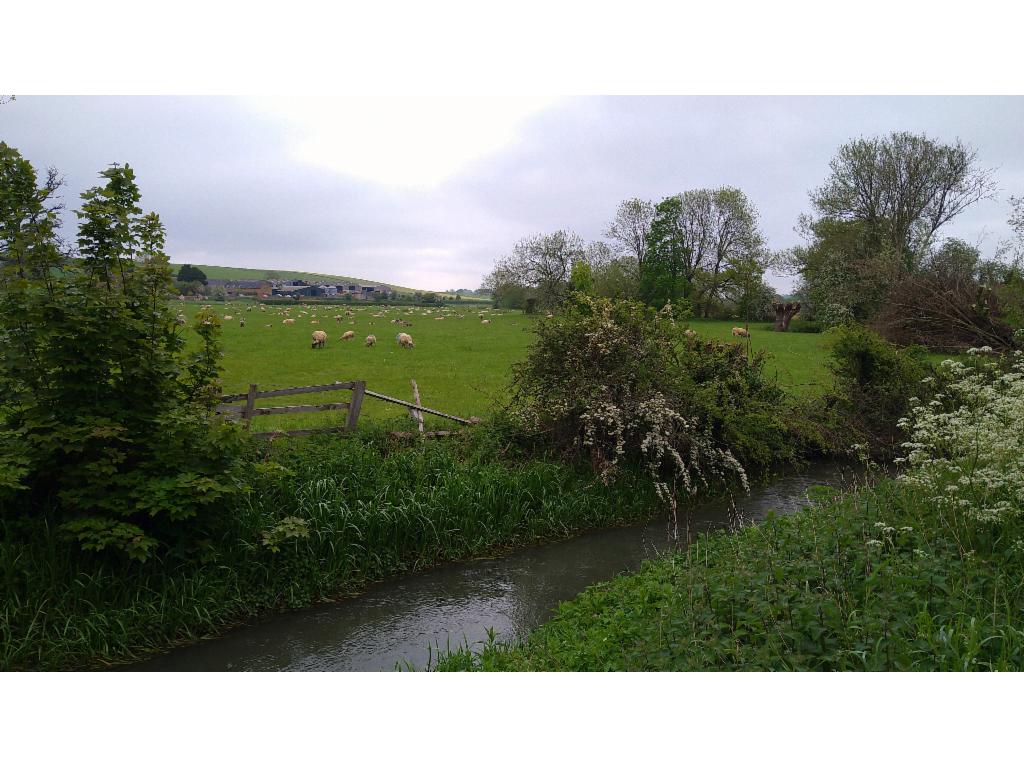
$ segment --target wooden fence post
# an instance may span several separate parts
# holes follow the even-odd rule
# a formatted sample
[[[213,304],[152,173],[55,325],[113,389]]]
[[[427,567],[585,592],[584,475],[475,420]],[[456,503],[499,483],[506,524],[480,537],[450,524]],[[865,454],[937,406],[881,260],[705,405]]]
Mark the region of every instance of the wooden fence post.
[[[254,383],[251,383],[248,390],[246,404],[242,416],[246,423],[246,429],[251,431],[251,420],[253,416],[258,385]]]
[[[346,430],[351,431],[356,429],[362,403],[366,388],[366,382],[362,380],[353,382],[351,402],[348,411],[348,415],[346,425]]]
[[[418,422],[418,431],[423,434],[424,431],[424,426],[423,415],[421,411],[416,409],[410,409],[410,414],[413,419]],[[411,379],[411,384],[414,397],[414,401],[417,406],[421,406],[420,396],[417,383],[415,379]]]

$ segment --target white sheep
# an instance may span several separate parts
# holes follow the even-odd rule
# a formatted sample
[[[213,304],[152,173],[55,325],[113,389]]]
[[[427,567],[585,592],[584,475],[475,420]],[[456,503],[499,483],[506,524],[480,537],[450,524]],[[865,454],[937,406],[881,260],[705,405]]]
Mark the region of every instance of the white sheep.
[[[735,337],[744,337],[749,338],[749,331],[741,327],[732,327],[732,335]]]
[[[484,325],[490,324],[491,321],[488,319],[483,319],[482,321],[481,319],[481,324]]]
[[[365,346],[370,347],[376,344],[376,336],[371,334],[366,337],[365,342]]]
[[[312,333],[312,348],[323,348],[327,339],[327,334],[321,330],[317,330]]]
[[[295,319],[293,318],[287,318],[283,320],[282,319],[282,324],[285,325],[290,325],[295,323]]]
[[[400,347],[407,348],[414,348],[414,344],[412,338],[409,334],[405,333],[400,333],[396,336],[396,340]]]
[[[354,331],[346,331],[341,335],[341,340],[348,340],[354,338],[355,334]]]

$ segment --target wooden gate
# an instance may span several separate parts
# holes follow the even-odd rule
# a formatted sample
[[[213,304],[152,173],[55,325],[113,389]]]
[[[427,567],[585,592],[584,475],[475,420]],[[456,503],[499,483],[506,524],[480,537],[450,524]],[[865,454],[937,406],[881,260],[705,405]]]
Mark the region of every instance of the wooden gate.
[[[257,384],[250,384],[248,393],[222,396],[217,412],[229,417],[239,418],[245,422],[247,429],[251,430],[251,419],[258,416],[278,415],[347,410],[346,424],[342,427],[332,427],[283,431],[253,432],[256,437],[300,436],[329,431],[350,431],[356,428],[366,389],[366,381],[354,381],[272,390],[260,391]],[[352,392],[350,402],[338,402],[313,405],[294,405],[258,407],[255,402],[259,399],[289,396],[309,393],[348,390]],[[238,401],[245,401],[245,405],[228,405]]]

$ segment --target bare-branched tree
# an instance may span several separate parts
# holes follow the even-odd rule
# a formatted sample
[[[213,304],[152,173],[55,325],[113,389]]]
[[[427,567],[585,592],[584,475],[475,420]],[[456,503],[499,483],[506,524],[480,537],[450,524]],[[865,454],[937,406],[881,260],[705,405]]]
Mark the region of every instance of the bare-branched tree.
[[[650,201],[634,198],[620,203],[615,217],[604,234],[612,241],[612,248],[617,254],[636,258],[638,269],[642,269],[647,253],[647,243],[655,213],[654,205]]]
[[[893,253],[909,269],[915,268],[933,243],[937,231],[972,204],[992,197],[995,192],[992,171],[980,168],[977,163],[977,151],[958,140],[948,145],[922,135],[895,131],[887,137],[861,138],[843,145],[831,162],[831,175],[823,186],[811,192],[811,201],[820,216],[841,221],[859,221],[880,229]]]

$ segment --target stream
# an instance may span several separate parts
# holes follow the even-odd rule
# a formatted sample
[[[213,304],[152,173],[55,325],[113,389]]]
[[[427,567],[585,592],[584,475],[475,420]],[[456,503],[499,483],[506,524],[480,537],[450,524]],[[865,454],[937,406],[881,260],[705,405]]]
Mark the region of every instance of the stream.
[[[233,630],[218,638],[189,645],[120,669],[129,671],[377,671],[409,666],[422,669],[440,649],[485,641],[489,627],[502,639],[521,637],[551,617],[555,608],[587,587],[631,570],[669,548],[664,519],[634,526],[589,532],[565,541],[531,547],[500,556],[447,565],[371,586],[361,596],[281,614]],[[782,513],[797,511],[806,503],[806,490],[813,485],[846,485],[855,471],[849,464],[818,463],[751,489],[751,494],[734,499],[741,516],[749,521],[762,521],[770,510]],[[727,526],[730,514],[728,499],[711,499],[694,505],[693,520],[698,531]]]

